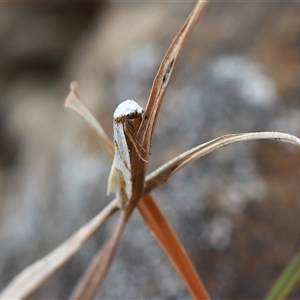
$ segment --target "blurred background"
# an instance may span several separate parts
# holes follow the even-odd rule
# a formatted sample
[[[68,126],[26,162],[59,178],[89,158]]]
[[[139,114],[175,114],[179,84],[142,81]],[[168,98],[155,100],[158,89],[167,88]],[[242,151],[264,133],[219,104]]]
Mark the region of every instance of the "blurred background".
[[[86,125],[78,116],[62,107],[72,79],[78,81],[82,97],[110,136],[112,136],[112,114],[117,104],[129,98],[145,106],[157,68],[170,43],[193,7],[192,2],[75,2],[19,3],[0,3],[0,289],[24,268],[52,250],[88,221],[113,198],[105,196],[110,164]],[[156,129],[150,161],[149,172],[189,148],[224,134],[255,131],[282,131],[300,136],[300,3],[287,1],[265,2],[210,2],[181,55],[168,88]],[[240,143],[224,148],[198,161],[180,172],[154,194],[159,205],[168,217],[181,239],[213,299],[260,299],[265,296],[284,267],[300,249],[300,151],[296,147],[270,141]],[[139,299],[180,299],[190,297],[181,280],[139,215],[135,212],[127,227],[112,267],[99,293],[98,298]],[[38,299],[62,299],[67,297],[93,255],[112,231],[116,222],[115,217],[52,279],[32,297]],[[300,298],[299,286],[291,297]]]

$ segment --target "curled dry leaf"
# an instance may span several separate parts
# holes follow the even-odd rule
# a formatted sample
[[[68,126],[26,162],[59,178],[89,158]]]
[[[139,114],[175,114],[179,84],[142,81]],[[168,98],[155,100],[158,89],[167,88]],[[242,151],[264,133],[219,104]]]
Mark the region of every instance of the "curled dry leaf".
[[[112,142],[94,116],[85,104],[81,99],[78,86],[78,83],[75,81],[70,84],[70,91],[65,101],[64,106],[74,111],[84,119],[87,123],[91,129],[100,145],[103,149],[108,157],[112,160],[114,153],[114,148]]]

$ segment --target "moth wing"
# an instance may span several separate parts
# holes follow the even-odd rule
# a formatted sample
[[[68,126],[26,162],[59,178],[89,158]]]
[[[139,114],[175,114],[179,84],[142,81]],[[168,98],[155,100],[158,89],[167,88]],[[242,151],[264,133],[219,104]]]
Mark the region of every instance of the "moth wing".
[[[115,150],[115,154],[114,159],[109,178],[108,187],[107,193],[115,192],[119,200],[119,203],[121,208],[125,207],[128,203],[132,195],[131,167],[130,160],[130,155],[122,123],[118,123],[114,125],[114,134]]]
[[[121,167],[122,165],[129,171],[131,170],[130,157],[129,151],[125,134],[124,130],[123,125],[122,123],[115,123],[113,127],[114,132],[115,152],[116,164]]]

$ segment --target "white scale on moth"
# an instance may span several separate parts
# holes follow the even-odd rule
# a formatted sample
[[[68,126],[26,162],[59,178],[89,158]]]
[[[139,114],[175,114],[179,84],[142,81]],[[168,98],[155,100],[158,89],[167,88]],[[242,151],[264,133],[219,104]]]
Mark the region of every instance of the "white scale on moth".
[[[114,113],[113,118],[113,129],[115,152],[114,158],[109,177],[107,194],[114,192],[118,199],[118,204],[119,208],[124,209],[129,203],[132,196],[132,190],[131,161],[130,150],[133,146],[141,158],[140,151],[141,147],[136,142],[135,138],[143,116],[143,108],[138,105],[134,100],[127,100],[119,104]]]

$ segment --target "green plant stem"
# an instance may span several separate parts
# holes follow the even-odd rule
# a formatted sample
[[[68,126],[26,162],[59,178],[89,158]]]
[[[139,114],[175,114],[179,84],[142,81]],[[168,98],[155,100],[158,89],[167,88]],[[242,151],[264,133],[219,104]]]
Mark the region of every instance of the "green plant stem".
[[[275,283],[268,294],[267,295],[265,299],[267,300],[271,300],[284,299],[290,294],[292,290],[295,286],[300,280],[300,252],[298,255],[291,260],[285,269]]]

